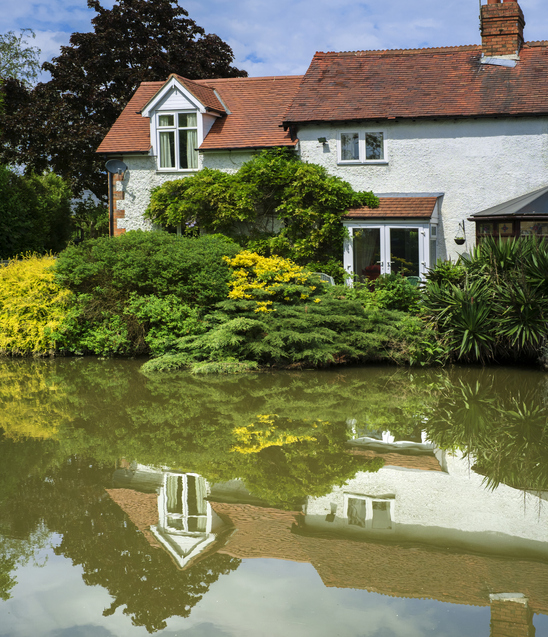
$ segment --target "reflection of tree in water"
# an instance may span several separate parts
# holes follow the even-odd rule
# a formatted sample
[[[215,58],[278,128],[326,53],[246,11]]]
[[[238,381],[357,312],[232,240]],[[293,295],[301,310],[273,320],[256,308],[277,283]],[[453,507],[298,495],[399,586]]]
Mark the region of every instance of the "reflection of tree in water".
[[[451,389],[447,388],[439,402],[438,408],[427,426],[429,437],[441,448],[461,451],[473,461],[473,469],[486,477],[486,484],[493,489],[502,483],[515,488],[537,492],[548,491],[548,393],[542,384],[532,384],[525,388],[501,382],[501,374],[494,376],[492,372],[486,372],[472,382],[460,379]]]
[[[1,504],[0,517],[8,516],[14,526],[23,523],[29,529],[29,523],[37,526],[43,521],[51,532],[57,533],[63,538],[55,553],[64,556],[83,569],[83,579],[88,586],[101,585],[114,597],[111,607],[105,610],[104,615],[110,615],[123,605],[125,614],[130,616],[135,625],[144,626],[150,633],[166,627],[166,619],[172,616],[188,617],[192,609],[220,576],[236,569],[241,561],[225,555],[215,554],[207,556],[184,571],[178,570],[166,551],[152,547],[119,507],[112,501],[102,486],[109,483],[113,467],[103,468],[88,461],[71,460],[57,470],[50,471],[44,480],[28,479],[21,482],[16,496]]]

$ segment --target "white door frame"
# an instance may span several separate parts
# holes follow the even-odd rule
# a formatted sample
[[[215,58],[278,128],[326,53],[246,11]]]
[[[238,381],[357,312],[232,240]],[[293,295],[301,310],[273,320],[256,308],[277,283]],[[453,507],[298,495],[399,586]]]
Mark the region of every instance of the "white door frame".
[[[424,280],[426,274],[430,263],[430,245],[431,233],[430,229],[431,225],[429,222],[414,222],[393,220],[384,222],[374,221],[347,220],[343,222],[348,231],[348,236],[345,240],[344,245],[344,254],[343,258],[345,271],[351,276],[355,274],[353,271],[354,264],[353,243],[353,234],[354,230],[369,229],[380,229],[381,267],[381,274],[391,274],[390,248],[390,228],[407,229],[417,229],[419,242],[419,276]],[[348,285],[352,285],[352,278],[347,279]]]

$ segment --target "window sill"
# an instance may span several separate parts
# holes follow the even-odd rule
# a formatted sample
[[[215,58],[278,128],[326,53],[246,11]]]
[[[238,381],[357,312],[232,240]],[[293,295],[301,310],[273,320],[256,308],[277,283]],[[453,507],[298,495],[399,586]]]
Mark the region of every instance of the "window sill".
[[[162,174],[170,173],[183,174],[195,173],[199,172],[200,168],[190,169],[186,169],[166,168],[157,168],[155,173]]]
[[[361,166],[370,165],[388,165],[390,161],[386,160],[378,160],[356,161],[347,161],[339,160],[336,165],[357,165]]]

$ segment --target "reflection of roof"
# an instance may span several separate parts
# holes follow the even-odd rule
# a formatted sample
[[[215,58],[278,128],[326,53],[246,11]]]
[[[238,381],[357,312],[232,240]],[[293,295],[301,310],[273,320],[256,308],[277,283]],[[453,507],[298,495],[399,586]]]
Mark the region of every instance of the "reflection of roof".
[[[351,455],[367,458],[382,458],[385,462],[385,467],[390,466],[396,466],[411,469],[415,469],[431,471],[442,471],[439,462],[433,454],[408,454],[395,452],[391,453],[378,452],[370,449],[358,449],[354,448],[350,450]]]
[[[437,197],[430,196],[428,197],[379,197],[380,204],[378,208],[361,207],[349,210],[344,218],[360,219],[397,217],[408,218],[419,218],[430,219],[434,211],[434,208],[437,201]]]
[[[504,591],[518,591],[528,596],[533,612],[548,614],[548,563],[468,553],[457,550],[452,551],[426,545],[357,540],[352,538],[313,532],[294,523],[303,517],[295,512],[287,512],[249,505],[211,503],[216,512],[229,518],[236,529],[220,552],[242,559],[251,558],[271,558],[312,563],[326,586],[362,589],[386,595],[406,598],[427,598],[454,603],[485,606],[489,604],[489,593]]]
[[[449,551],[431,546],[357,541],[333,536],[297,531],[301,537],[306,553],[325,585],[342,588],[357,588],[395,597],[428,598],[453,603],[484,606],[489,604],[489,592],[518,591],[527,595],[533,612],[548,614],[548,564],[524,559],[508,559],[503,557],[469,554],[458,551]]]
[[[524,215],[525,217],[533,215],[546,215],[548,218],[548,186],[497,205],[471,215],[472,219],[478,218],[511,216],[517,216]]]
[[[221,552],[240,558],[271,558],[303,562],[307,562],[309,558],[301,551],[300,544],[291,533],[291,529],[298,517],[298,513],[250,505],[234,504],[211,502],[211,506],[216,513],[230,519],[236,530],[224,547]]]
[[[144,535],[150,544],[155,547],[160,547],[160,544],[150,531],[149,528],[158,523],[158,497],[156,493],[143,493],[130,489],[106,489],[106,491],[114,502],[125,512],[133,523]]]

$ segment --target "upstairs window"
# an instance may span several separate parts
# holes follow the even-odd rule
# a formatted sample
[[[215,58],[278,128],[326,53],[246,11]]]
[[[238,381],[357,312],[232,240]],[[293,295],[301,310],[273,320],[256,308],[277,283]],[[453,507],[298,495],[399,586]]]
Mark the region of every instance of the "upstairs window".
[[[196,170],[198,166],[198,153],[197,149],[198,143],[197,114],[193,113],[182,113],[158,114],[159,169]]]
[[[350,163],[385,162],[384,133],[380,131],[364,133],[354,132],[348,132],[340,133],[339,138],[339,146],[338,161],[341,163]]]

